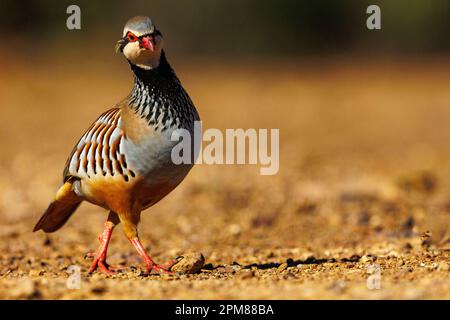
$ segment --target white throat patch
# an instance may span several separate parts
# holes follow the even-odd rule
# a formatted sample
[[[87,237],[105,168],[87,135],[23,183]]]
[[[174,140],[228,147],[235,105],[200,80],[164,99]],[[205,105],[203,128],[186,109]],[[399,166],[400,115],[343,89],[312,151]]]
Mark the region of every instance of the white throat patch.
[[[139,46],[139,42],[136,41],[127,43],[124,48],[123,51],[124,56],[133,64],[144,69],[148,70],[156,68],[159,66],[161,54],[163,43],[162,37],[156,35],[155,40],[155,45],[153,51],[142,48]]]

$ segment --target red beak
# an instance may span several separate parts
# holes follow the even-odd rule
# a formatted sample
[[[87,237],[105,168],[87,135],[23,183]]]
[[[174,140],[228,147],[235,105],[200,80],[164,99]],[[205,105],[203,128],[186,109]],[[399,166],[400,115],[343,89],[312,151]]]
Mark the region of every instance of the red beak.
[[[153,36],[146,36],[142,38],[140,43],[142,47],[149,50],[154,51]]]

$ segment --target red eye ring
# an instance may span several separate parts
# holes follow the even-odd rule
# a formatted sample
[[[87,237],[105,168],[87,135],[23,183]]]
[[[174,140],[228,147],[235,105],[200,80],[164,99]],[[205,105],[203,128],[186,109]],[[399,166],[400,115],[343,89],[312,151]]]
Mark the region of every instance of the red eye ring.
[[[133,34],[134,33],[128,32],[127,35],[127,39],[131,42],[133,42],[138,41],[138,37]]]

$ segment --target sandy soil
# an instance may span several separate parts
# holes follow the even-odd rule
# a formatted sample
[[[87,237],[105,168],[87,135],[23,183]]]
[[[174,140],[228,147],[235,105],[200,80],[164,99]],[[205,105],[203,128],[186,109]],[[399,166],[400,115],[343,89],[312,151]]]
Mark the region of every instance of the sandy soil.
[[[207,263],[199,273],[191,275],[144,275],[141,262],[119,228],[114,232],[109,257],[110,263],[129,266],[129,270],[109,278],[97,273],[87,275],[90,261],[83,256],[98,245],[97,236],[106,217],[105,210],[85,203],[62,230],[50,235],[31,232],[35,222],[48,204],[59,184],[64,163],[76,140],[99,114],[127,94],[132,82],[125,63],[117,60],[91,60],[78,67],[69,59],[9,63],[0,77],[0,120],[0,298],[55,299],[179,299],[238,299],[405,298],[409,299],[450,298],[450,112],[450,61],[432,58],[413,61],[394,61],[375,64],[365,61],[332,59],[294,64],[274,63],[221,65],[202,61],[187,63],[175,58],[174,65],[200,111],[205,128],[280,128],[281,165],[279,175],[259,176],[259,166],[196,166],[179,188],[158,204],[143,214],[140,230],[142,240],[157,261],[162,262],[191,251],[203,253]],[[77,264],[82,270],[80,289],[67,289],[68,268]],[[379,275],[381,289],[371,287]]]

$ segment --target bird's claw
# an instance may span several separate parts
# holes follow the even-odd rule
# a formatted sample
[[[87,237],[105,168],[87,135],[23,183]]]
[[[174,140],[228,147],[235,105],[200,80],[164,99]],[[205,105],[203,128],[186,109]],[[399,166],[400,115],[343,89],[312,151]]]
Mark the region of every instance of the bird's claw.
[[[168,263],[163,265],[159,265],[153,262],[148,262],[146,265],[146,274],[151,274],[153,270],[154,271],[157,273],[162,274],[174,274],[176,273],[170,270],[172,266],[176,264],[178,261],[179,260],[175,259],[168,262]]]
[[[93,273],[95,270],[99,268],[101,272],[109,276],[114,275],[117,273],[116,271],[111,268],[110,267],[106,262],[101,260],[96,260],[98,261],[94,261],[94,262],[91,266],[89,273]]]
[[[96,252],[89,252],[85,254],[84,259],[90,259],[95,258],[96,254]]]
[[[94,260],[89,270],[89,273],[93,273],[96,269],[98,269],[103,273],[107,275],[113,275],[117,274],[118,271],[122,271],[128,268],[124,266],[113,266],[108,264],[103,257],[99,257],[97,258],[95,254],[93,254],[94,258]],[[89,255],[90,257],[89,253],[87,256]]]

